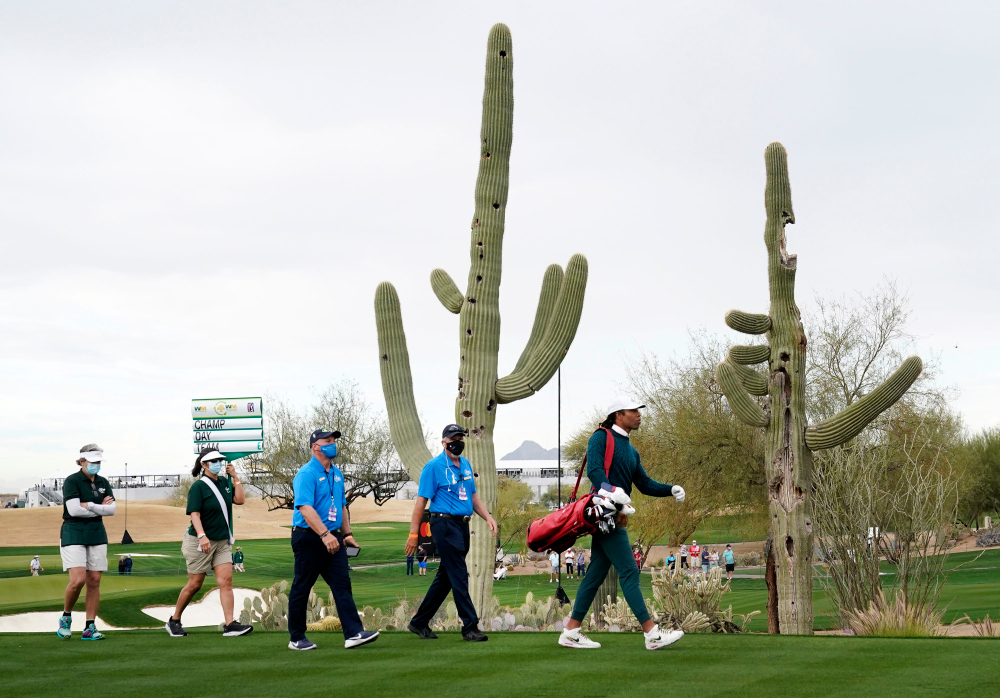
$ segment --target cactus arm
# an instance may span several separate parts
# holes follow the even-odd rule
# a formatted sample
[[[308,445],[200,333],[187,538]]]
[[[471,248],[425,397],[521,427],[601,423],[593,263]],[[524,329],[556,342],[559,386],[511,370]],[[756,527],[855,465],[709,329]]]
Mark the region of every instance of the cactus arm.
[[[520,370],[498,380],[496,386],[497,401],[503,404],[526,398],[541,389],[556,371],[575,337],[582,311],[588,273],[588,264],[584,255],[576,254],[570,260],[544,336]]]
[[[757,335],[764,334],[771,329],[771,320],[768,315],[747,313],[737,310],[731,310],[726,313],[725,320],[726,324],[731,328],[735,330],[746,334]]]
[[[763,409],[752,399],[743,386],[733,364],[723,361],[716,368],[716,378],[734,413],[739,419],[749,426],[766,427],[769,420]]]
[[[397,291],[391,283],[383,282],[377,288],[375,298],[375,310],[383,391],[385,396],[391,437],[402,462],[414,480],[418,480],[422,467],[432,458],[425,442],[414,399],[409,358]]]
[[[431,271],[431,282],[432,288],[435,294],[444,307],[451,313],[456,314],[460,312],[464,299],[453,280],[447,272],[439,268]]]
[[[768,382],[760,373],[746,366],[738,364],[731,364],[732,367],[742,385],[751,395],[764,396],[768,395]]]
[[[728,352],[728,360],[735,364],[744,365],[752,365],[762,363],[768,361],[770,357],[770,347],[766,345],[746,346],[738,345],[730,348]]]
[[[836,415],[817,424],[807,427],[805,434],[806,445],[813,450],[828,449],[842,444],[851,439],[880,414],[889,408],[906,392],[922,371],[922,360],[916,356],[911,356],[880,386]]]
[[[544,337],[564,279],[563,267],[553,263],[547,269],[544,275],[539,300],[531,333],[528,341],[512,372],[515,373],[524,367]]]

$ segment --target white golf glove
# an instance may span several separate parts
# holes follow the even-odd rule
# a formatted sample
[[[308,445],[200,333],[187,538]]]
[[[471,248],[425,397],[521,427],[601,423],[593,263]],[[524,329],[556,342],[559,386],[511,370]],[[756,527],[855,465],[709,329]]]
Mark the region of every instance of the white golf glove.
[[[675,498],[678,503],[685,502],[685,491],[682,487],[678,485],[674,485],[672,488],[671,493]]]

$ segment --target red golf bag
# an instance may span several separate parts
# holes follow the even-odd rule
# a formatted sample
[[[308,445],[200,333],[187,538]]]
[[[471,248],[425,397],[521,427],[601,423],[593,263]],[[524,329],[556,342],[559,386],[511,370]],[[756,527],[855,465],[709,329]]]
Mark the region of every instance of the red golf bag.
[[[591,492],[577,500],[577,493],[587,461],[585,456],[581,464],[577,479],[568,503],[560,509],[532,522],[528,527],[527,536],[528,547],[535,552],[550,550],[561,553],[571,547],[578,538],[592,534],[596,529],[595,525],[587,521],[584,515],[592,497]],[[607,443],[605,451],[604,468],[608,474],[614,451],[614,438],[609,429],[603,428],[607,433]]]

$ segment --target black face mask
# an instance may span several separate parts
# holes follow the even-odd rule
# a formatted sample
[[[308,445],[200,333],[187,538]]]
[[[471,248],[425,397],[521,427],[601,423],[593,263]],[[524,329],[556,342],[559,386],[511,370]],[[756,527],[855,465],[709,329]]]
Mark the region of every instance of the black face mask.
[[[448,451],[452,454],[456,456],[460,456],[464,449],[464,445],[465,445],[463,441],[454,441],[446,444],[445,446]]]

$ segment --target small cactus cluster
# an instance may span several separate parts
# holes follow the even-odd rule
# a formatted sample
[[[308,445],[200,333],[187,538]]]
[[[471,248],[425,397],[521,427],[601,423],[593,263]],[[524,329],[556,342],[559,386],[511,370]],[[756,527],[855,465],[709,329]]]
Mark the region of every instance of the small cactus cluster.
[[[261,590],[260,596],[253,599],[246,598],[238,621],[244,624],[258,624],[262,630],[288,630],[288,595],[289,583],[283,580],[267,588]],[[328,599],[328,604],[324,605],[323,600],[311,591],[307,604],[307,624],[314,624],[331,617],[337,618],[332,592]],[[329,620],[325,625],[332,625]]]

